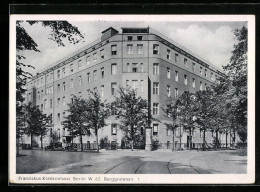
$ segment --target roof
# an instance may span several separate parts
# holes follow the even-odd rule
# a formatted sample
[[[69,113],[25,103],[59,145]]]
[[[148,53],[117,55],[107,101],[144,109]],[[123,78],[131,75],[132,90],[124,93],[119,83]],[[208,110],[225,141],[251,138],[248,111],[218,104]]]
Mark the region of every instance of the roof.
[[[107,31],[111,29],[112,30],[117,32],[118,34],[119,32],[117,30],[112,27],[110,27],[105,30],[100,33],[105,33]]]

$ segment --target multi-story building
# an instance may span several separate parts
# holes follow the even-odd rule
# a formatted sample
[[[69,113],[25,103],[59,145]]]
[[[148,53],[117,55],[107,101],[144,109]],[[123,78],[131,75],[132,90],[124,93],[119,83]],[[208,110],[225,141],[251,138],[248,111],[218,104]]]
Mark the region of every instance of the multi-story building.
[[[210,64],[183,47],[154,30],[149,28],[122,28],[122,34],[111,27],[103,31],[100,39],[70,55],[58,61],[49,67],[39,72],[27,85],[27,102],[32,102],[47,114],[52,115],[54,127],[50,131],[50,135],[54,133],[58,133],[58,139],[64,143],[71,142],[71,137],[67,130],[60,124],[66,115],[67,104],[72,101],[72,94],[87,98],[89,90],[96,90],[100,92],[101,96],[109,102],[113,101],[119,86],[126,86],[128,85],[137,90],[138,94],[150,102],[152,116],[160,120],[160,123],[152,122],[151,129],[147,128],[141,131],[142,134],[146,134],[147,148],[150,143],[148,137],[157,138],[163,148],[170,148],[171,145],[178,145],[181,135],[181,140],[184,149],[189,139],[189,134],[184,130],[177,129],[175,133],[165,127],[164,122],[169,121],[162,110],[168,97],[178,97],[185,91],[195,92],[199,90],[203,90],[208,85],[212,84],[216,79],[222,73]],[[123,134],[118,125],[119,121],[112,115],[107,121],[108,126],[99,131],[99,138],[108,137],[109,142],[116,142],[120,145]],[[199,129],[192,132],[192,141],[193,145],[198,145],[203,142],[202,133]],[[95,136],[83,136],[83,143],[91,143],[95,142]],[[212,143],[214,133],[206,133],[206,139],[207,143]],[[222,143],[225,143],[226,136],[222,133],[219,133]],[[49,143],[50,136],[45,138],[45,143]],[[228,134],[228,144],[231,138]]]

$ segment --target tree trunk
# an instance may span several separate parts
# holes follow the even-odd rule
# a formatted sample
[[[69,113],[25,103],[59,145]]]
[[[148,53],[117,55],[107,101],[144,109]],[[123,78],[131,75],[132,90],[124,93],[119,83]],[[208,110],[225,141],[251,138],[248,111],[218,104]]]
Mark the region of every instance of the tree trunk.
[[[17,146],[16,155],[19,156],[19,135],[17,141]]]
[[[33,134],[31,132],[31,151],[33,148]]]
[[[83,146],[82,133],[80,133],[80,138],[81,150],[83,153]]]
[[[97,153],[99,153],[99,148],[98,135],[98,130],[97,127],[95,131],[96,137],[97,149]]]
[[[181,140],[182,142],[181,137],[182,137],[181,132],[181,126],[180,129],[180,136],[179,134],[180,140],[180,145],[179,149],[181,150]]]
[[[173,141],[173,145],[172,150],[173,152],[175,148],[174,145],[174,130],[173,132],[173,139],[172,137]]]
[[[218,130],[216,130],[216,147],[217,149],[219,145],[218,138]]]
[[[228,148],[227,144],[228,146],[227,136],[228,138],[228,132],[226,130],[226,149]]]
[[[205,151],[206,146],[205,133],[205,129],[203,129],[203,151]]]
[[[134,128],[135,127],[131,126],[131,149],[133,152],[134,146],[133,147],[134,136]]]
[[[191,149],[191,126],[189,129],[189,152]]]
[[[42,133],[40,138],[41,142],[41,148],[43,151],[43,142]]]

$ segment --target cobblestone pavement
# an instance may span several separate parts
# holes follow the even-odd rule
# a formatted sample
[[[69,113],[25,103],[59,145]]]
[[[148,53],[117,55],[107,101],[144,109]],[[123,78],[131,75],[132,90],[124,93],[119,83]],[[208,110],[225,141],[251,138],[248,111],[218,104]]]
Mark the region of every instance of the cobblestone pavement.
[[[247,158],[246,149],[242,149],[238,150],[208,151],[146,151],[142,150],[136,151],[127,150],[107,151],[100,151],[100,153],[90,152],[72,152],[52,151],[30,150],[20,150],[20,155],[16,160],[18,174],[36,173],[43,174],[68,174],[72,173],[85,174],[211,174],[240,173],[246,173],[247,167]]]

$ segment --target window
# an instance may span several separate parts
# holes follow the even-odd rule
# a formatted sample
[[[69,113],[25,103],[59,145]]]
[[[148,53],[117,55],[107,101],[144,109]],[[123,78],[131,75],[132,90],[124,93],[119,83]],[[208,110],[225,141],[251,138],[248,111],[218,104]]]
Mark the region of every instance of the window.
[[[179,94],[178,89],[179,88],[175,88],[175,99],[177,99]]]
[[[103,97],[104,95],[104,85],[101,85],[100,88],[100,96]]]
[[[73,72],[73,64],[71,64],[70,67],[70,71]]]
[[[206,91],[207,85],[205,82],[205,87],[204,87]]]
[[[143,36],[137,36],[137,40],[140,41],[142,40]]]
[[[40,83],[39,78],[37,81],[37,85],[41,84]]]
[[[111,55],[117,55],[117,45],[111,45]]]
[[[57,70],[57,78],[60,78],[60,70]]]
[[[178,71],[175,71],[175,81],[178,82]]]
[[[132,87],[134,90],[138,89],[138,81],[136,80],[132,80]]]
[[[204,90],[203,89],[203,86],[201,81],[200,83],[200,91]]]
[[[97,81],[97,70],[94,70],[93,75],[93,81]]]
[[[47,78],[47,82],[49,82],[50,78],[49,80],[49,76],[48,74],[46,80]]]
[[[202,67],[200,67],[200,75],[202,75]]]
[[[159,103],[153,103],[153,115],[159,115]]]
[[[130,72],[130,65],[131,64],[127,63],[127,72]]]
[[[170,129],[167,129],[167,136],[170,136]]]
[[[188,59],[184,58],[184,65],[187,69],[188,67],[187,60]]]
[[[192,71],[195,71],[195,63],[192,63]]]
[[[138,64],[137,63],[133,63],[132,66],[132,72],[136,73],[137,71],[138,73]]]
[[[65,120],[65,112],[63,112],[62,115],[62,120]]]
[[[170,79],[170,68],[167,68],[167,78]]]
[[[50,108],[52,108],[53,104],[53,100],[51,98],[50,100]]]
[[[83,77],[79,76],[79,84],[81,87],[82,83],[82,78]]]
[[[116,103],[111,103],[111,115],[116,115],[116,109],[117,111],[115,104]]]
[[[170,59],[170,51],[171,50],[167,49],[167,59]]]
[[[184,84],[187,85],[187,75],[184,75]]]
[[[87,95],[90,96],[90,89],[87,90]]]
[[[143,92],[144,90],[143,84],[143,80],[141,80],[140,83],[140,92]]]
[[[117,135],[117,124],[111,124],[111,134],[113,135]]]
[[[51,80],[53,80],[53,73],[51,73],[51,77],[50,75]]]
[[[86,64],[89,65],[90,63],[90,56],[87,56],[86,60]]]
[[[57,92],[60,92],[60,84],[58,84],[57,87]]]
[[[67,90],[66,89],[66,85],[64,81],[63,83],[63,91]]]
[[[112,64],[111,67],[111,73],[112,75],[116,75],[117,73],[117,64]]]
[[[203,130],[200,130],[200,136],[202,139],[203,135]]]
[[[111,94],[114,95],[115,95],[116,87],[117,83],[111,83]]]
[[[66,101],[65,96],[64,95],[62,102],[64,107],[66,105]]]
[[[57,121],[60,122],[60,113],[58,113],[57,116]]]
[[[170,97],[171,96],[170,91],[170,87],[171,86],[167,85],[167,96]]]
[[[205,69],[205,77],[207,77],[207,69]]]
[[[155,95],[159,95],[159,82],[153,82],[153,94]]]
[[[195,88],[195,79],[193,77],[192,82],[192,87]]]
[[[159,55],[159,45],[158,44],[154,44],[153,47],[153,54],[157,55],[158,53]]]
[[[143,63],[141,63],[140,66],[140,71],[143,72],[144,71],[143,68]]]
[[[93,61],[96,62],[97,60],[97,53],[93,53]]]
[[[41,98],[43,98],[43,97],[44,93],[43,95],[44,91],[42,89],[41,91]],[[33,96],[34,95],[31,95],[31,101]]]
[[[213,72],[211,72],[211,80],[213,80],[214,79]]]
[[[72,80],[71,78],[70,88],[73,88],[74,84],[73,78]]]
[[[134,40],[133,39],[133,36],[127,36],[127,40],[130,41]]]
[[[44,109],[46,109],[47,105],[47,99],[45,99],[44,102]]]
[[[127,54],[133,54],[133,45],[132,44],[128,44],[127,47]]]
[[[82,67],[82,60],[79,60],[78,63],[78,68],[81,69]]]
[[[102,67],[101,70],[101,78],[104,78],[104,67]]]
[[[138,44],[137,47],[137,52],[139,55],[143,54],[143,44]]]
[[[126,87],[130,86],[129,85],[129,80],[126,80]]]
[[[43,111],[43,104],[41,104],[41,111]]]
[[[73,98],[73,95],[70,96],[71,100],[72,105],[74,100]]]
[[[58,98],[57,101],[57,106],[59,106],[60,102],[60,98]]]
[[[158,135],[158,129],[159,125],[157,124],[153,124],[153,135]]]
[[[41,84],[43,84],[43,78],[41,78]]]
[[[104,59],[104,49],[100,50],[100,55],[101,59]]]
[[[51,86],[50,89],[51,94],[53,94],[53,86]]]
[[[175,61],[177,64],[179,60],[179,56],[176,52],[175,54]]]
[[[64,66],[62,70],[63,76],[67,73],[66,72],[65,68]]]
[[[90,80],[90,73],[87,73],[87,81],[89,84]]]
[[[153,74],[155,75],[159,75],[159,64],[158,63],[154,63],[153,66]]]
[[[81,97],[82,99],[82,93],[80,91],[78,94],[80,99]]]

